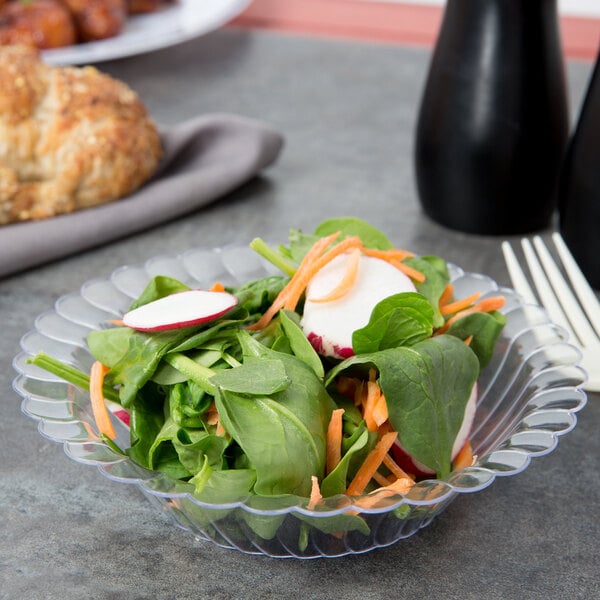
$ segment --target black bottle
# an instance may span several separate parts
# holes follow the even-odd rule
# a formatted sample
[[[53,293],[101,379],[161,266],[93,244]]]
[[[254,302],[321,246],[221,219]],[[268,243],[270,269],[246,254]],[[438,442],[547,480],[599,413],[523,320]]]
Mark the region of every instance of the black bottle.
[[[568,137],[568,106],[556,0],[448,0],[422,98],[416,133],[415,164],[418,193],[424,212],[434,220],[450,228],[472,233],[499,235],[528,233],[549,226],[557,201],[557,180]]]
[[[589,282],[595,289],[600,289],[600,54],[591,75],[591,77],[575,130],[570,143],[561,177],[559,197],[559,230]]]

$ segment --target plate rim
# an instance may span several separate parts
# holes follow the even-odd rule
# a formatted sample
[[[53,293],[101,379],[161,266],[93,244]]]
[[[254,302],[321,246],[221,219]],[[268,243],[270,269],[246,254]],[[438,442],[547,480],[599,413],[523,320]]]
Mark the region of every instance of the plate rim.
[[[53,66],[82,65],[134,56],[180,44],[220,28],[243,11],[250,4],[252,0],[191,0],[177,0],[176,4],[164,8],[158,13],[131,16],[123,31],[116,36],[103,40],[44,50],[41,51],[41,57],[46,64]],[[139,36],[134,27],[145,22],[161,13],[165,16],[173,18],[178,26],[160,31],[150,27],[147,31],[149,35]],[[186,27],[181,26],[182,20],[176,18],[185,16],[185,10],[197,4],[196,10],[205,12],[204,16],[193,21],[191,27],[189,21],[185,21]]]

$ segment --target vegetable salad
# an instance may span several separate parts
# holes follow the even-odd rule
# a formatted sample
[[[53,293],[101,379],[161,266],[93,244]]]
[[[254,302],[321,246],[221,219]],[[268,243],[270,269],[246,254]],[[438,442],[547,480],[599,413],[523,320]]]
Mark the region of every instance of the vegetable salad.
[[[375,491],[406,494],[421,477],[447,477],[453,468],[473,462],[469,434],[477,393],[477,379],[490,358],[506,318],[499,312],[504,298],[455,298],[445,261],[436,256],[417,256],[396,248],[383,233],[364,221],[350,217],[324,221],[310,234],[292,229],[287,245],[271,248],[259,239],[250,245],[282,272],[227,289],[215,281],[214,292],[234,295],[235,306],[223,314],[194,325],[176,324],[158,331],[141,331],[120,322],[89,334],[88,347],[96,362],[91,373],[84,373],[41,353],[31,361],[77,385],[89,388],[98,432],[115,451],[124,453],[142,467],[167,474],[202,502],[223,503],[242,501],[249,496],[261,496],[273,506],[291,505],[302,498],[309,508],[317,509],[320,499],[340,494],[364,498]],[[324,351],[306,329],[303,321],[309,283],[336,257],[346,257],[346,267],[321,306],[335,318],[335,306],[358,285],[359,255],[373,257],[397,268],[411,281],[411,291],[400,291],[375,302],[367,321],[351,332],[351,348],[342,357]],[[156,276],[130,307],[130,311],[189,289],[184,283],[165,276]],[[130,446],[118,449],[105,402],[117,402],[129,416]]]

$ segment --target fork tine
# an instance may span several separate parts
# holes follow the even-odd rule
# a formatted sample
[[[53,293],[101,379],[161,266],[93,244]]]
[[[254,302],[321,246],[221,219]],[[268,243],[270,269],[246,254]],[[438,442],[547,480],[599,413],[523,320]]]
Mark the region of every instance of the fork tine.
[[[556,231],[552,236],[562,262],[583,307],[598,336],[600,336],[600,303],[568,248],[561,235]]]
[[[514,289],[522,296],[527,303],[538,304],[538,301],[533,292],[524,274],[513,250],[508,241],[503,241],[501,246],[504,254],[505,260],[511,281],[512,281]]]
[[[596,337],[590,328],[590,324],[580,307],[579,302],[572,292],[547,248],[539,236],[535,236],[533,241],[548,278],[563,309],[563,311],[577,337],[583,346],[591,344],[595,341]]]
[[[521,241],[526,260],[542,304],[546,309],[553,321],[566,329],[571,337],[575,339],[574,332],[566,318],[553,290],[548,281],[541,265],[529,240],[524,237]]]

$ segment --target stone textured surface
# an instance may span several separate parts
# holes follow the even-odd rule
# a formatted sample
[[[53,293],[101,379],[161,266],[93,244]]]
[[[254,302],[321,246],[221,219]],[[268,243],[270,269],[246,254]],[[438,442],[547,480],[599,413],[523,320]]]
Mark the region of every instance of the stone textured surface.
[[[121,241],[0,281],[0,409],[0,599],[68,600],[89,597],[100,599],[368,599],[393,598],[502,599],[599,598],[598,556],[600,489],[600,395],[592,395],[576,426],[549,456],[534,459],[530,467],[517,477],[501,478],[483,492],[458,498],[436,521],[414,536],[391,547],[360,556],[302,562],[248,556],[198,541],[167,523],[136,489],[108,481],[95,470],[68,459],[60,446],[40,436],[33,421],[20,413],[18,396],[11,390],[13,356],[19,351],[19,338],[33,327],[35,317],[52,306],[55,300],[95,276],[106,276],[120,265],[136,263],[158,254],[181,252],[193,246],[218,246],[233,241],[246,242],[257,236],[283,241],[290,226],[308,230],[324,218],[348,213],[364,218],[383,229],[395,243],[421,253],[439,254],[471,271],[487,273],[502,284],[509,284],[497,239],[454,233],[429,222],[420,212],[413,180],[412,151],[413,129],[430,52],[423,49],[279,35],[274,33],[224,30],[168,50],[99,65],[137,89],[158,122],[173,123],[201,113],[226,111],[262,119],[277,127],[287,138],[281,160],[261,177],[203,211]],[[575,116],[591,67],[586,62],[569,64],[572,110]]]

